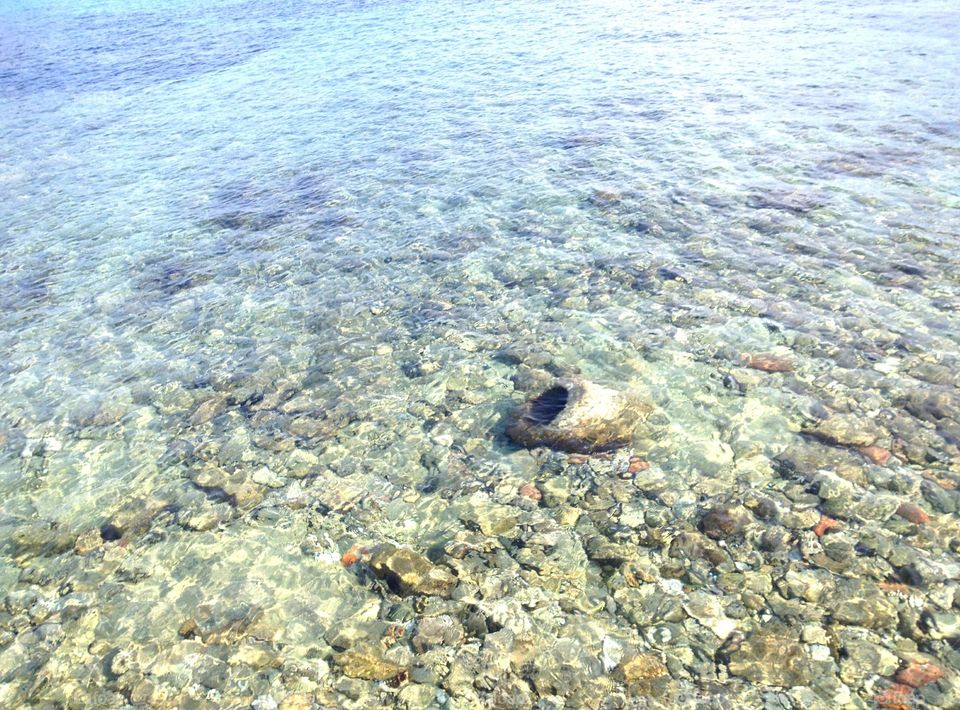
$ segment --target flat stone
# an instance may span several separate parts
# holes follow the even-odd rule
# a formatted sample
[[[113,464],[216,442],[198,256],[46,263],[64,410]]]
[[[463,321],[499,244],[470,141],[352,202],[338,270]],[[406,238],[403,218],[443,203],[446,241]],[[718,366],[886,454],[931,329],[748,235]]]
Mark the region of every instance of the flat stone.
[[[203,402],[196,408],[191,418],[191,424],[194,426],[200,426],[212,420],[224,412],[227,407],[227,399],[226,395],[219,394]]]
[[[399,707],[403,710],[426,710],[435,704],[437,691],[434,687],[415,683],[411,683],[404,687],[399,693],[397,697]]]
[[[808,684],[813,676],[813,669],[804,647],[795,637],[784,629],[777,627],[755,632],[746,637],[737,649],[730,653],[729,669],[731,674],[759,684],[791,687]]]
[[[637,654],[621,666],[625,682],[632,687],[634,691],[644,695],[656,695],[670,678],[667,667],[656,654]]]
[[[279,704],[279,710],[311,710],[313,707],[313,702],[311,696],[306,693],[293,693],[285,697]]]
[[[462,625],[452,616],[444,614],[438,616],[426,617],[419,622],[417,629],[411,640],[414,649],[419,653],[440,646],[453,646],[459,643],[464,633]]]
[[[340,667],[345,676],[368,680],[388,680],[397,676],[406,669],[394,663],[385,660],[381,657],[371,648],[362,647],[358,649],[346,651],[336,656],[335,661]]]
[[[829,444],[851,446],[861,448],[873,445],[879,435],[874,424],[863,417],[851,414],[834,414],[804,429],[805,432]]]
[[[103,539],[99,529],[95,528],[84,531],[77,538],[74,547],[74,551],[79,555],[84,555],[99,549],[103,544]]]

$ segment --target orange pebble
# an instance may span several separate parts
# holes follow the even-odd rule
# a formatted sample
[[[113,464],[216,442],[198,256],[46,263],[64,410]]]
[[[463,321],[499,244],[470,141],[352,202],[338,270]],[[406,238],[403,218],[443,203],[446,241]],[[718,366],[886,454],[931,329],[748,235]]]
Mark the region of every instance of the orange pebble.
[[[908,502],[900,505],[896,512],[898,516],[907,520],[912,523],[919,525],[926,524],[929,520],[929,515],[919,506],[913,503]]]
[[[915,688],[920,688],[931,682],[943,677],[944,671],[939,667],[931,663],[919,663],[911,662],[905,667],[900,669],[895,676],[896,681],[901,684]]]
[[[357,548],[355,545],[343,554],[340,561],[343,567],[348,568],[357,563],[360,559]]]
[[[642,460],[638,458],[631,458],[628,468],[628,472],[634,474],[643,471],[650,469],[650,463],[646,461]]]
[[[889,460],[892,455],[890,451],[882,447],[872,445],[858,448],[859,452],[873,463],[879,465],[885,465]]]
[[[877,695],[875,699],[879,707],[891,710],[910,710],[910,705],[909,698],[912,693],[912,689],[908,686],[896,683]]]
[[[770,373],[792,372],[793,368],[792,362],[787,358],[768,353],[762,354],[752,355],[746,354],[742,357],[745,361],[746,367]]]
[[[819,521],[812,529],[815,534],[819,537],[821,537],[828,532],[834,530],[839,530],[843,528],[842,524],[836,520],[828,516],[821,514],[821,517]]]

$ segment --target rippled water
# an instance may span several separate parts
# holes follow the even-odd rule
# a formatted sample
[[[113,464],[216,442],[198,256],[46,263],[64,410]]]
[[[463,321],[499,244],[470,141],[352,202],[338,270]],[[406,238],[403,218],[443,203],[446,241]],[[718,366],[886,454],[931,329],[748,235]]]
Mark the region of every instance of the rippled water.
[[[593,707],[754,706],[789,707],[958,706],[960,495],[960,13],[952,2],[356,2],[21,2],[0,6],[0,432],[0,705],[206,707],[378,707]],[[639,392],[656,409],[630,449],[604,459],[518,449],[502,435],[506,413],[560,373]],[[367,557],[386,542],[415,549],[460,580],[448,599],[383,586]],[[733,506],[750,521],[715,532],[710,512]],[[360,655],[396,669],[387,681],[356,669]],[[435,617],[460,631],[425,641]],[[856,449],[871,444],[894,455],[881,465]],[[756,370],[763,358],[785,358],[787,373]],[[651,464],[631,479],[624,471],[631,454]],[[877,613],[856,619],[837,599]],[[844,526],[822,536],[821,514]]]

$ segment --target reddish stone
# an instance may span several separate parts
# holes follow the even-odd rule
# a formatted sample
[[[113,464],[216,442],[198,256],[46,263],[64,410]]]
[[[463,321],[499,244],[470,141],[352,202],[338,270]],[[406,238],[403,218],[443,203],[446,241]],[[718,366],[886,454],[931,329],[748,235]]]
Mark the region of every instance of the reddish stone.
[[[858,449],[859,452],[873,463],[877,465],[885,465],[889,460],[892,455],[890,451],[880,446],[870,445]]]
[[[893,685],[877,695],[875,699],[879,707],[891,710],[910,710],[910,703],[909,699],[913,689],[908,686],[897,683]]]
[[[360,559],[360,551],[357,546],[353,546],[343,554],[340,561],[343,567],[348,568],[357,563]]]
[[[911,662],[905,667],[900,669],[896,674],[895,679],[898,683],[915,688],[920,688],[944,676],[944,671],[939,667],[931,663],[921,663]]]
[[[912,523],[919,525],[923,525],[929,522],[929,515],[919,506],[913,503],[906,502],[900,505],[897,510],[896,514]]]
[[[542,494],[533,482],[528,482],[520,487],[518,491],[520,495],[535,501],[540,501],[542,498]]]
[[[627,471],[632,474],[634,474],[650,469],[650,463],[636,457],[631,457]]]
[[[828,516],[821,514],[820,520],[812,529],[815,534],[819,537],[821,537],[831,530],[839,530],[843,528],[843,524]]]
[[[791,372],[793,369],[793,364],[791,360],[785,357],[779,356],[769,353],[765,353],[754,355],[745,355],[746,367],[770,373],[776,373]]]
[[[588,455],[578,454],[570,454],[568,457],[568,464],[575,465],[580,465],[586,463],[589,459]]]

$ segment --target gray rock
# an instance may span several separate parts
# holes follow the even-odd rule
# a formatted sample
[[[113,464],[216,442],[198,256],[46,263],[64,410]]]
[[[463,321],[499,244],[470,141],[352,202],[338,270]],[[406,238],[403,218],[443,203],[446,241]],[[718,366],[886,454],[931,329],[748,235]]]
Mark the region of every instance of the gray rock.
[[[435,702],[437,693],[437,689],[431,686],[414,683],[410,683],[401,689],[397,697],[399,707],[403,710],[426,710],[432,706]]]
[[[960,614],[951,612],[928,612],[923,615],[921,622],[922,626],[930,637],[936,639],[953,639],[960,638]]]
[[[460,642],[464,634],[463,628],[459,621],[451,616],[445,614],[422,619],[417,626],[417,629],[411,640],[414,649],[420,653],[438,646],[455,646]]]
[[[858,686],[866,679],[873,675],[884,676],[892,676],[897,670],[900,664],[899,658],[894,654],[881,646],[863,639],[853,638],[844,638],[840,666],[840,677],[842,681],[854,687]]]
[[[514,675],[508,674],[498,680],[491,693],[491,707],[500,710],[524,710],[532,706],[532,693],[528,684]]]

